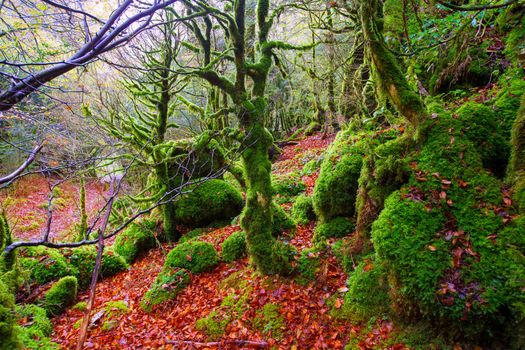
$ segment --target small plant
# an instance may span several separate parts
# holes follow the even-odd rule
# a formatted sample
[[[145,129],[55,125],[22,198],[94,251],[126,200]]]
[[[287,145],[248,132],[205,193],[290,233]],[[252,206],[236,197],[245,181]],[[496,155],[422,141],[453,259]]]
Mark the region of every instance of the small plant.
[[[104,322],[101,328],[104,331],[108,331],[112,329],[117,326],[120,318],[129,310],[128,305],[125,301],[120,300],[116,301],[111,301],[107,302],[104,306],[105,312],[104,318]]]
[[[184,268],[194,273],[198,273],[211,270],[217,265],[219,260],[217,252],[211,243],[196,241],[191,241],[179,244],[172,250],[168,254],[163,268]]]

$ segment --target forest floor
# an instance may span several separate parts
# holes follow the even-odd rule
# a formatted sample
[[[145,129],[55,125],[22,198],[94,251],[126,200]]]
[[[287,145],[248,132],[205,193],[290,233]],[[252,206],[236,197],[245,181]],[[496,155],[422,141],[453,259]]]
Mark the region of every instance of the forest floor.
[[[388,321],[370,321],[368,325],[355,325],[335,317],[332,311],[341,308],[347,277],[334,256],[329,251],[323,259],[320,271],[313,282],[302,284],[291,278],[261,276],[254,271],[246,258],[230,264],[220,263],[213,271],[192,276],[190,285],[173,300],[161,304],[148,313],[139,308],[140,300],[162,268],[165,257],[173,245],[166,244],[150,251],[127,270],[97,283],[96,295],[86,347],[92,349],[240,349],[239,340],[248,340],[273,349],[342,349],[349,343],[356,344],[351,348],[368,349],[379,348],[396,350],[405,349],[402,344],[381,346],[393,331],[393,325]],[[48,185],[45,179],[34,177],[21,182],[11,195],[13,203],[9,208],[9,214],[22,219],[14,229],[16,237],[20,239],[36,238],[44,223],[34,218],[46,218],[46,209],[40,204],[47,201]],[[305,159],[319,158],[333,140],[334,134],[324,138],[320,135],[314,135],[292,145],[285,146],[282,153],[271,168],[274,173],[284,173],[300,170]],[[84,313],[73,308],[52,320],[54,327],[53,340],[66,349],[75,348],[79,323]],[[54,231],[59,232],[71,229],[71,224],[78,221],[78,185],[65,183],[60,197],[66,199],[55,216]],[[196,321],[215,312],[214,319],[225,320],[225,334],[212,339],[196,328]],[[315,222],[300,227],[287,239],[300,251],[310,246]],[[104,185],[89,181],[86,186],[88,212],[93,212],[103,203]],[[220,253],[220,245],[231,233],[240,230],[240,226],[228,226],[205,233],[199,239],[212,243]],[[263,318],[263,307],[270,303],[277,305],[278,313],[264,328],[257,320]],[[226,297],[244,301],[240,313],[233,315],[232,310],[220,305]],[[300,179],[307,187],[307,193],[311,193],[318,174],[314,173]],[[127,306],[126,310],[113,309],[110,302],[123,301]],[[88,301],[88,291],[79,293],[78,301]],[[284,204],[285,210],[292,206]]]

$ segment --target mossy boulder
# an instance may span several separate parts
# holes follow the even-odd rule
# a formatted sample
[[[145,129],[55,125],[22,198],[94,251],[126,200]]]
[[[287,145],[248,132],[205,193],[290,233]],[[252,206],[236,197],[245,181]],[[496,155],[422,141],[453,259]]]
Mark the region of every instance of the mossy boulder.
[[[46,313],[46,310],[36,305],[30,304],[27,304],[16,307],[16,316],[19,320],[19,324],[17,326],[20,341],[24,349],[45,350],[59,349],[59,345],[51,341],[49,338],[53,330],[53,326]]]
[[[40,285],[57,280],[63,277],[78,274],[78,270],[67,261],[66,257],[62,254],[60,250],[43,247],[32,247],[20,249],[20,266],[29,273],[29,282]]]
[[[498,211],[504,205],[499,180],[485,171],[475,145],[462,133],[462,122],[443,115],[429,130],[426,141],[418,152],[414,154],[413,171],[408,184],[390,195],[386,201],[384,209],[372,226],[372,239],[376,254],[376,261],[383,269],[385,276],[390,282],[390,292],[394,313],[417,319],[425,319],[437,325],[453,339],[480,339],[480,343],[488,341],[510,324],[516,325],[520,318],[519,305],[523,305],[525,297],[521,291],[524,286],[523,280],[517,277],[525,265],[522,242],[513,241],[512,245],[504,233],[504,222]]]
[[[294,203],[292,207],[292,218],[299,224],[304,225],[308,224],[311,220],[315,220],[316,216],[313,207],[312,197],[303,194],[296,197]]]
[[[365,151],[365,144],[361,139],[364,135],[354,135],[349,131],[343,131],[338,133],[336,139],[327,152],[321,166],[321,170],[314,189],[313,200],[313,206],[316,214],[321,222],[327,222],[336,217],[341,216],[345,216],[350,217],[354,215],[358,186],[358,181],[361,171],[362,164]]]
[[[502,82],[501,92],[496,97],[493,103],[494,114],[501,125],[502,133],[501,131],[501,136],[508,140],[511,134],[511,130],[521,104],[522,97],[525,92],[525,81],[522,79],[512,79],[509,81],[505,81],[505,76],[501,78]]]
[[[218,264],[219,260],[217,252],[212,244],[200,241],[190,241],[178,244],[175,248],[170,251],[167,256],[163,267],[167,269],[182,268],[186,269],[194,273],[198,273],[208,271],[214,268]]]
[[[467,102],[460,107],[456,112],[458,119],[462,124],[462,129],[465,135],[474,145],[482,160],[484,167],[491,170],[500,177],[504,175],[509,158],[510,152],[510,145],[507,138],[504,137],[501,123],[493,109],[485,105],[473,102]]]
[[[75,302],[77,295],[78,285],[77,278],[73,276],[68,276],[62,278],[53,285],[45,294],[43,304],[46,311],[48,315],[52,316],[56,316],[62,313],[68,306],[72,306]]]
[[[291,172],[293,173],[280,174],[272,176],[272,186],[274,195],[281,197],[289,201],[292,197],[297,195],[306,190],[306,185],[302,182],[298,173]]]
[[[78,248],[62,250],[62,254],[64,254],[72,270],[76,271],[75,275],[78,279],[79,287],[83,289],[89,286],[94,268],[96,263],[97,249],[95,246],[84,246]],[[106,278],[112,276],[122,271],[128,270],[129,266],[124,259],[110,248],[106,248],[103,252],[100,270],[100,278]]]
[[[133,223],[118,235],[113,246],[114,251],[125,259],[129,263],[133,262],[137,258],[143,253],[148,251],[156,246],[156,239],[153,231],[145,225],[140,223]]]
[[[222,180],[212,179],[191,188],[191,192],[183,195],[175,202],[175,214],[177,223],[188,225],[194,227],[202,227],[207,225],[214,221],[226,219],[230,219],[240,214],[243,207],[243,200],[239,191],[230,184]]]
[[[355,227],[354,223],[350,219],[342,217],[337,217],[325,223],[318,224],[315,230],[313,240],[316,242],[329,238],[341,238],[346,236],[350,234],[354,231]]]
[[[187,270],[176,267],[177,268],[164,268],[159,274],[150,288],[145,294],[140,303],[141,308],[149,313],[154,306],[162,303],[165,301],[173,299],[185,288],[190,284],[190,277]]]
[[[308,249],[304,249],[301,253],[296,262],[296,270],[298,274],[296,280],[299,284],[304,285],[308,284],[310,282],[315,280],[317,273],[320,269],[321,261],[319,253],[313,248]]]
[[[247,250],[246,245],[246,233],[242,231],[238,231],[233,233],[227,238],[224,241],[221,245],[222,256],[222,260],[229,263],[239,259],[246,255]]]

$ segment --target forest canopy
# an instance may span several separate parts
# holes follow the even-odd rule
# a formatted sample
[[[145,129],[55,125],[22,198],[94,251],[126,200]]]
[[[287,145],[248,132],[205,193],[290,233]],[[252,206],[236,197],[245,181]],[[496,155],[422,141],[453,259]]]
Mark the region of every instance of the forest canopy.
[[[3,0],[0,9],[0,349],[116,348],[423,349],[522,349],[525,343],[525,0],[144,0]]]

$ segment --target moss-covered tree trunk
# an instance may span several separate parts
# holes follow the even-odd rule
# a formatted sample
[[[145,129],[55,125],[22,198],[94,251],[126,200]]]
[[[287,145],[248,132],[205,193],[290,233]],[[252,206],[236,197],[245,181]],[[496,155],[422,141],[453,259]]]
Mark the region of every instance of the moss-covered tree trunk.
[[[378,27],[378,17],[382,17],[382,13],[379,1],[375,0],[362,0],[359,9],[359,13],[366,50],[373,67],[375,78],[379,86],[380,91],[387,96],[401,114],[416,128],[424,117],[425,113],[425,108],[419,96],[410,87],[403,73],[400,68],[396,58],[386,47],[378,34],[381,28]]]
[[[514,122],[512,132],[512,150],[509,171],[510,169],[510,179],[514,186],[514,197],[519,207],[520,213],[525,213],[525,93],[522,97],[521,107],[520,107],[518,114]]]

